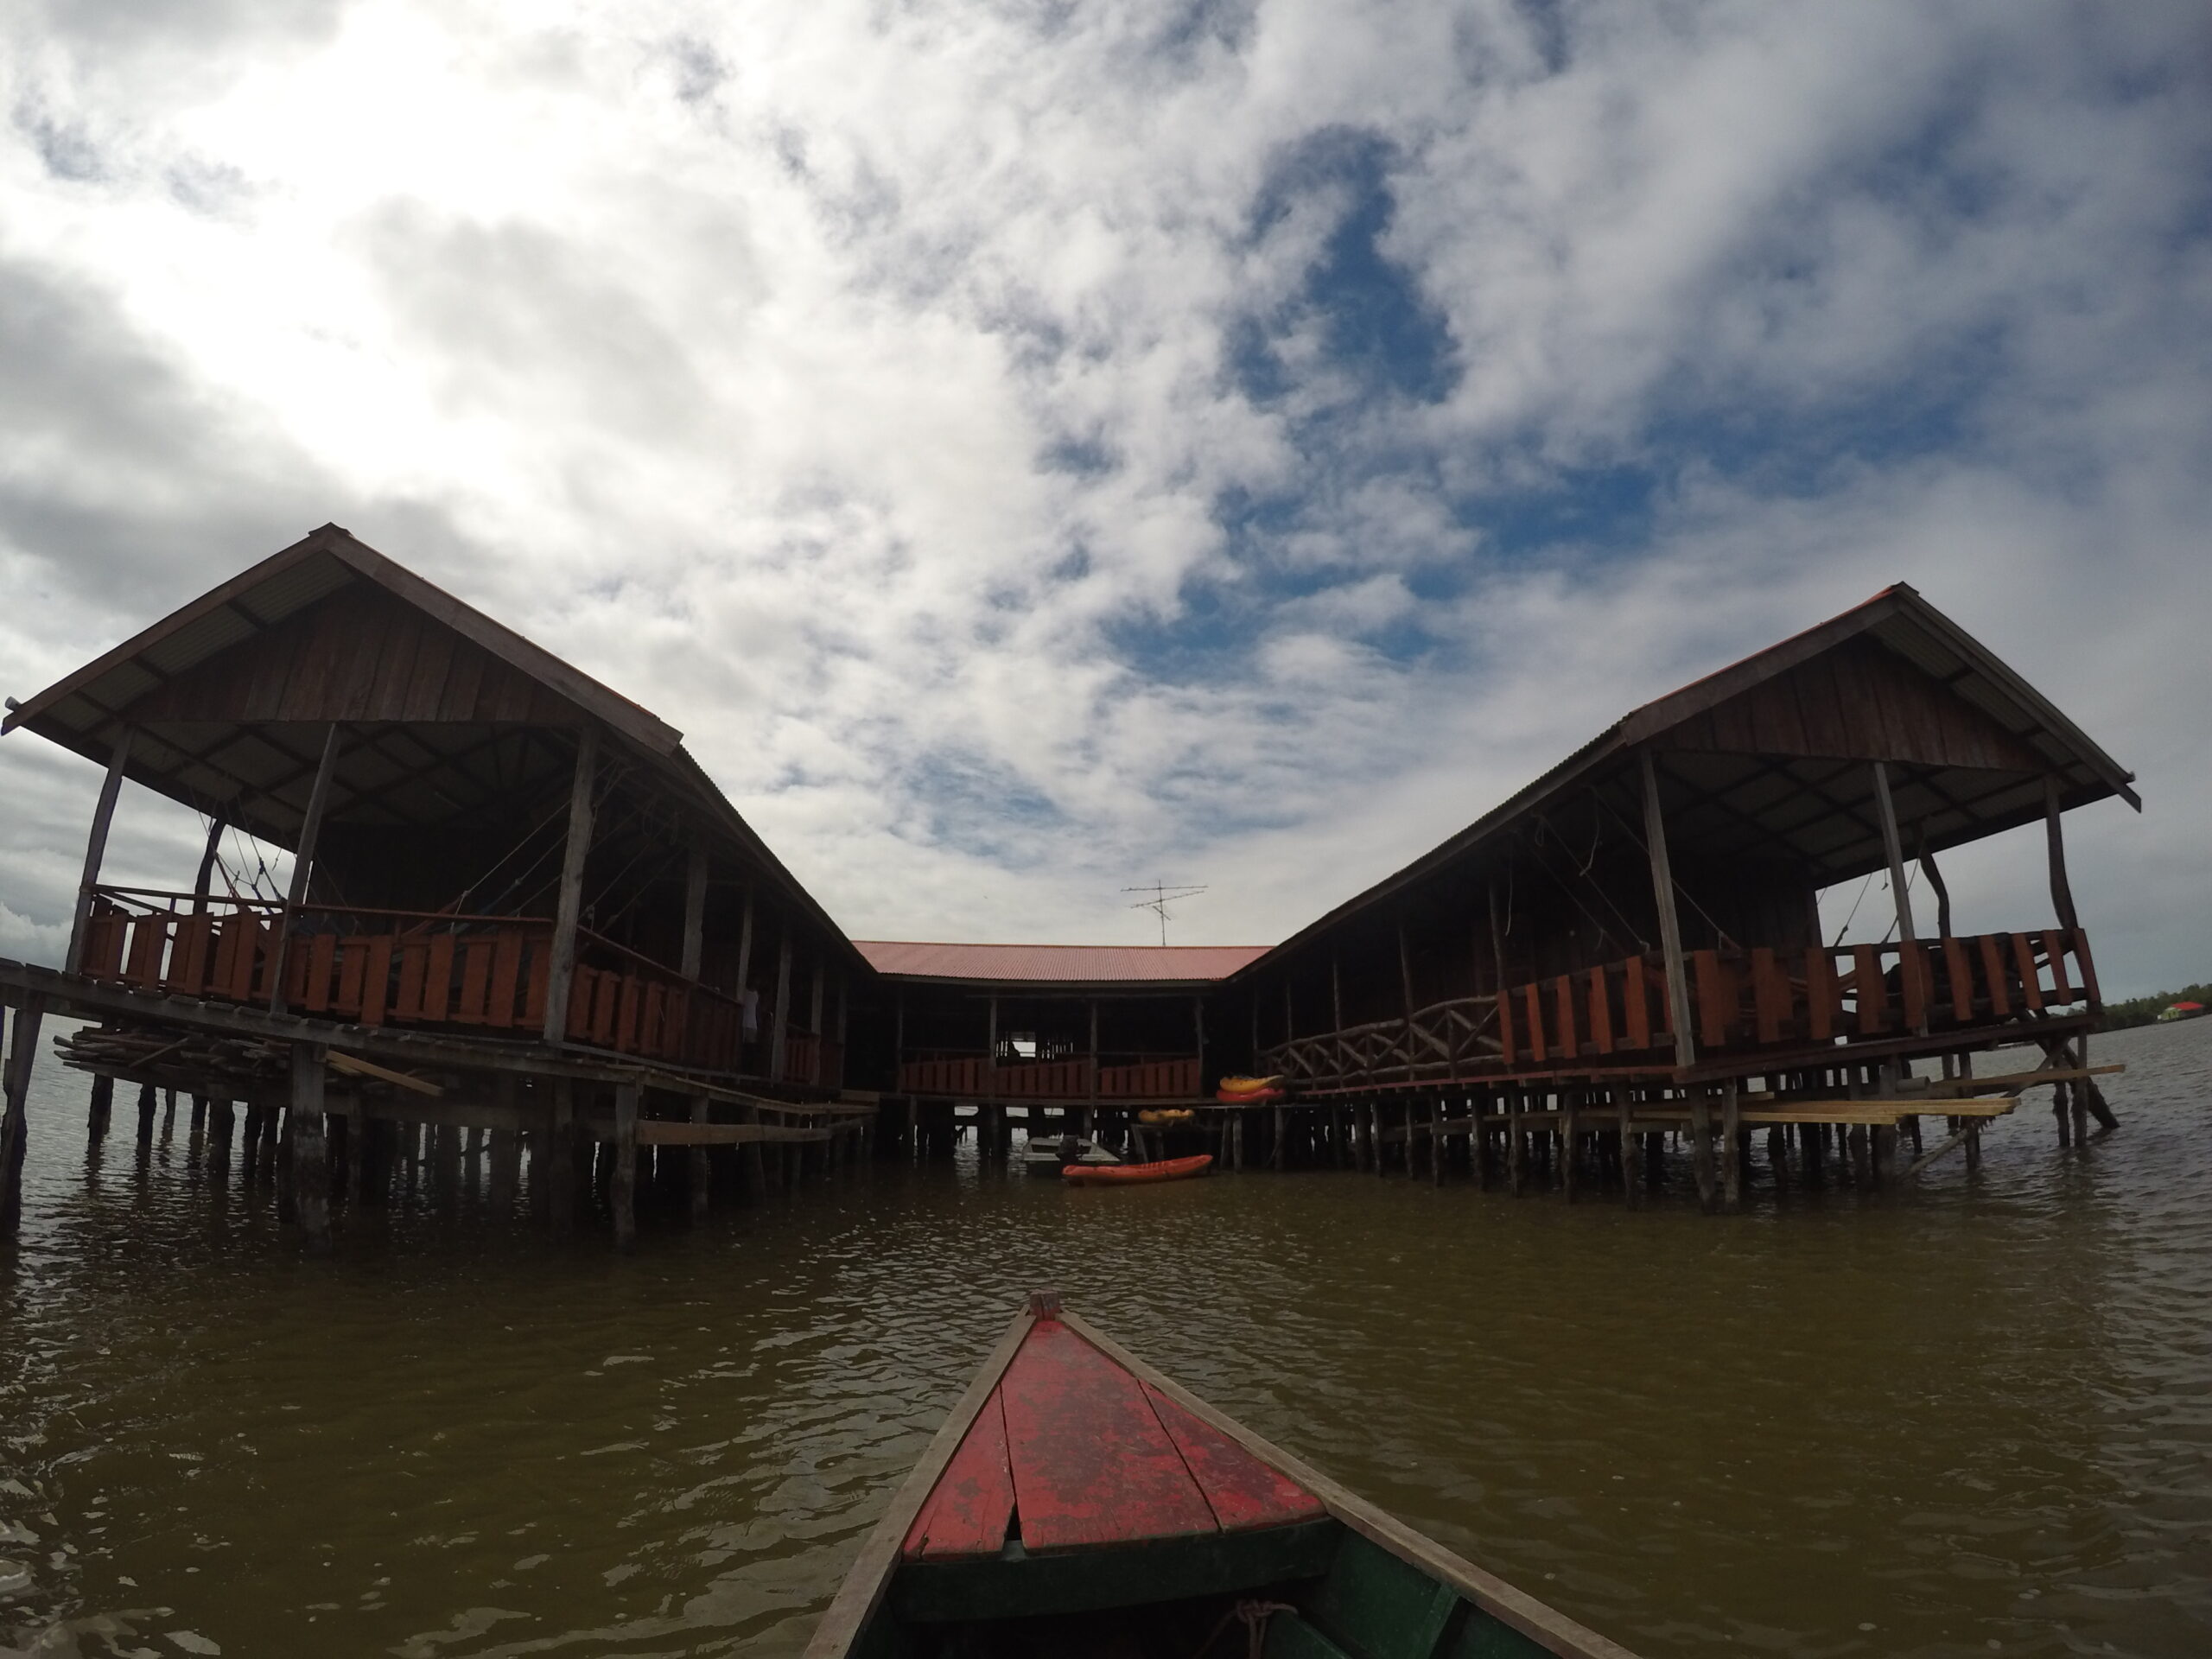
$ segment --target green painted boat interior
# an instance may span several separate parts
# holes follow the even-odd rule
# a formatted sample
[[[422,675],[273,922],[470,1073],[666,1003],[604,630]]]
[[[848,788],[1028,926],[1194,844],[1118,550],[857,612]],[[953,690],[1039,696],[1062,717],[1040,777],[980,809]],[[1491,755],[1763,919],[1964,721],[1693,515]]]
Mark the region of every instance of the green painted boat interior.
[[[993,1558],[901,1566],[853,1651],[863,1659],[1246,1659],[1250,1637],[1236,1613],[1240,1604],[1271,1605],[1263,1626],[1262,1659],[1540,1659],[1549,1650],[1471,1604],[1452,1587],[1332,1518],[1261,1530],[1154,1541],[1118,1548],[1030,1555],[1015,1539]]]

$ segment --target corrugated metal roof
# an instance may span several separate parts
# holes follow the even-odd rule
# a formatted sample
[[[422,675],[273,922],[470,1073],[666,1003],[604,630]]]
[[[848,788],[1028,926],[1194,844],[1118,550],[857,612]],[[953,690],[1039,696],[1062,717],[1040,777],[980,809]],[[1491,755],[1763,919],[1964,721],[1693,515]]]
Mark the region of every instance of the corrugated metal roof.
[[[1267,946],[1141,946],[1006,944],[855,940],[855,945],[878,972],[904,976],[998,982],[1198,982],[1224,979],[1266,953]]]

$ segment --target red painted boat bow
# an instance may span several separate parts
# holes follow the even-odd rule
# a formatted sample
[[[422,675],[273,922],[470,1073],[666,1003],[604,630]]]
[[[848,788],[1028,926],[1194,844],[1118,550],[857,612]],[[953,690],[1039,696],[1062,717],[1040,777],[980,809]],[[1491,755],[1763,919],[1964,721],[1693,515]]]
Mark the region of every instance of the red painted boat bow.
[[[1033,1324],[924,1503],[904,1541],[903,1559],[922,1561],[994,1555],[1014,1535],[1029,1553],[1097,1548],[1281,1525],[1318,1517],[1325,1511],[1319,1497],[1135,1376],[1056,1317],[1040,1317]]]

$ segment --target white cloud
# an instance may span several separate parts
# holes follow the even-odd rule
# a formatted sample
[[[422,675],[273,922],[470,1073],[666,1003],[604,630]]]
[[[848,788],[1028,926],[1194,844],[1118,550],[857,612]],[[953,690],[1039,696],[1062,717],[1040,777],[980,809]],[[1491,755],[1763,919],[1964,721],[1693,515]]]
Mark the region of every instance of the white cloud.
[[[2208,421],[2206,164],[2212,131],[2196,10],[2140,3],[2096,24],[2062,4],[1751,6],[1517,5],[995,8],[944,5],[444,7],[370,0],[285,10],[58,8],[0,24],[12,128],[0,153],[0,655],[20,696],[316,522],[333,518],[662,713],[839,918],[860,934],[1138,938],[1118,888],[1157,874],[1211,882],[1181,938],[1276,938],[1447,834],[1637,702],[1902,578],[1914,581],[2143,772],[2151,815],[2082,814],[2075,881],[2115,984],[2197,976],[2211,906],[2198,860]],[[1433,405],[1385,395],[1340,354],[1311,273],[1335,248],[1356,184],[1299,167],[1332,133],[1370,143],[1392,192],[1378,250],[1447,334],[1458,378]],[[17,855],[0,878],[9,939],[46,939],[66,910],[90,772],[22,737],[0,747]],[[1643,512],[1513,537],[1473,521],[1529,493],[1573,505],[1587,466],[1650,469]],[[1953,877],[1962,904],[2042,907],[2038,858],[2000,843]],[[1269,326],[1282,395],[1254,396],[1237,353]],[[190,824],[146,830],[145,862],[189,862]]]

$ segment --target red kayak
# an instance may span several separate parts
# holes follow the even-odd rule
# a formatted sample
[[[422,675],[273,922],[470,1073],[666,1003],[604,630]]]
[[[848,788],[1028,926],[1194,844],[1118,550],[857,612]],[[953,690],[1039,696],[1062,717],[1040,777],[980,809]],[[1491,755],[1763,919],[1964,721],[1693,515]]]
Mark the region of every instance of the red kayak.
[[[1071,1183],[1107,1185],[1147,1184],[1185,1179],[1203,1174],[1213,1161],[1213,1154],[1197,1155],[1150,1163],[1104,1166],[1068,1165],[1062,1168],[1063,1178]]]

